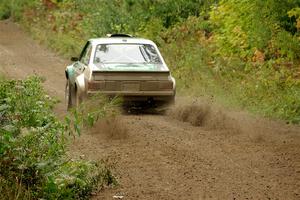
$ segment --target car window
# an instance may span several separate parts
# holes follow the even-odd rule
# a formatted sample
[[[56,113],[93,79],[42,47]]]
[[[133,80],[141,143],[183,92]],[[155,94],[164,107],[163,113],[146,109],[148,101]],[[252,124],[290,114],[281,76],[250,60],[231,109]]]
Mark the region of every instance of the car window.
[[[162,63],[160,58],[154,46],[153,46],[149,44],[101,44],[97,46],[94,61],[95,64],[100,63],[108,64],[109,63],[137,63],[135,64],[142,63],[160,64]]]
[[[86,47],[82,53],[82,55],[80,59],[80,63],[81,62],[86,65],[88,65],[90,58],[92,50],[92,47],[90,43],[86,45]]]

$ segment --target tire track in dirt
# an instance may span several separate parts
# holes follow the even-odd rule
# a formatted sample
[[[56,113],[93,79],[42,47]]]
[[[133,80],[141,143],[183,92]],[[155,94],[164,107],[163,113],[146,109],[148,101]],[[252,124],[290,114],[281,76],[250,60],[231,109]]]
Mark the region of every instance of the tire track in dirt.
[[[107,158],[115,167],[114,171],[120,184],[114,188],[107,188],[97,193],[92,199],[113,199],[113,195],[118,194],[124,195],[124,199],[284,199],[300,199],[300,126],[288,126],[282,122],[272,121],[247,116],[247,114],[224,111],[209,103],[195,104],[186,102],[177,106],[167,115],[123,115],[112,121],[100,122],[91,130],[74,141],[70,148],[70,154],[75,157],[83,157],[96,160]],[[8,21],[0,21],[0,71],[7,76],[15,78],[23,78],[34,73],[46,78],[44,85],[49,93],[62,101],[55,110],[61,116],[65,115],[64,96],[64,69],[67,62],[38,45],[25,34],[14,24]]]

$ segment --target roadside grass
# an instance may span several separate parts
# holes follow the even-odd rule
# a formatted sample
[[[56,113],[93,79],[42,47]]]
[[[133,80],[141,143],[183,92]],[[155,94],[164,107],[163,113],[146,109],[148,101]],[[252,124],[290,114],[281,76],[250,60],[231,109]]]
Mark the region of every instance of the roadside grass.
[[[299,61],[289,62],[283,59],[272,59],[262,62],[249,62],[236,56],[226,57],[221,56],[218,52],[218,47],[215,42],[213,34],[209,34],[203,29],[205,21],[200,18],[190,17],[185,21],[164,32],[161,37],[166,39],[161,48],[168,64],[177,79],[179,89],[182,94],[193,96],[205,96],[211,97],[219,103],[232,108],[245,109],[253,113],[275,119],[280,119],[285,120],[289,123],[300,123],[300,96]]]
[[[271,118],[284,120],[288,123],[300,124],[300,83],[291,78],[291,79],[284,78],[290,73],[289,70],[284,71],[276,71],[266,65],[262,65],[259,70],[245,71],[234,70],[234,72],[227,72],[217,71],[217,69],[208,65],[202,65],[199,69],[193,70],[189,73],[187,70],[184,76],[180,69],[172,69],[180,85],[179,92],[184,95],[200,97],[203,96],[208,97],[227,107],[232,108],[247,110],[252,113]],[[187,60],[179,60],[189,66],[189,63],[193,63]],[[197,79],[188,78],[196,75]],[[207,70],[207,72],[203,72],[203,68]],[[172,62],[177,62],[174,58]],[[228,63],[221,65],[224,67]],[[232,64],[230,60],[229,64]]]
[[[58,120],[52,110],[56,102],[46,94],[42,87],[40,78],[34,76],[23,80],[13,80],[1,79],[0,84],[0,164],[1,168],[0,175],[0,199],[88,199],[91,194],[91,192],[104,186],[116,184],[116,181],[110,170],[104,162],[95,162],[78,159],[69,158],[66,153],[66,148],[70,140],[70,136],[75,137],[81,132],[86,120],[90,126],[99,119],[115,114],[117,108],[116,101],[108,103],[102,101],[102,107],[92,112],[85,112],[83,107],[80,112],[89,114],[85,115],[78,115],[78,111],[70,112],[65,123]]]

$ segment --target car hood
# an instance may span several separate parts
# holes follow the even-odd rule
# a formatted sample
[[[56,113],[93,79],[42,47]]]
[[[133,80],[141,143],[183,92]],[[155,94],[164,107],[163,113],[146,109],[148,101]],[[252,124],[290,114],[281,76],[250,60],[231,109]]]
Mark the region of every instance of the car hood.
[[[162,64],[154,64],[144,63],[146,64],[135,63],[123,64],[115,63],[113,64],[105,64],[95,65],[97,70],[102,71],[168,71],[168,69]]]

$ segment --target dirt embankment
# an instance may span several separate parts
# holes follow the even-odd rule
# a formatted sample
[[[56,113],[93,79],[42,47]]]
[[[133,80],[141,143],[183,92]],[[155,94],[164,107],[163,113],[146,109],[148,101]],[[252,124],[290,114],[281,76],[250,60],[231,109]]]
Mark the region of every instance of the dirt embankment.
[[[280,122],[251,117],[243,113],[225,111],[211,103],[200,100],[191,102],[185,99],[183,104],[179,98],[178,104],[165,115],[140,114],[132,115],[122,115],[115,119],[100,122],[91,130],[75,140],[70,149],[70,154],[75,157],[83,157],[89,159],[106,159],[115,166],[114,172],[120,184],[114,188],[108,188],[96,194],[93,199],[113,199],[113,195],[120,194],[126,199],[243,199],[300,199],[300,126],[290,126]],[[26,36],[17,26],[7,21],[1,21],[0,26],[0,72],[15,78],[21,78],[34,73],[43,76],[46,80],[44,84],[49,93],[63,101],[64,95],[64,68],[67,62],[44,49]],[[61,115],[65,114],[64,103],[59,103],[56,112]]]

